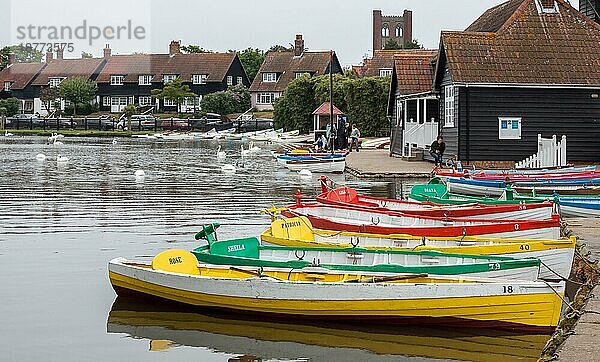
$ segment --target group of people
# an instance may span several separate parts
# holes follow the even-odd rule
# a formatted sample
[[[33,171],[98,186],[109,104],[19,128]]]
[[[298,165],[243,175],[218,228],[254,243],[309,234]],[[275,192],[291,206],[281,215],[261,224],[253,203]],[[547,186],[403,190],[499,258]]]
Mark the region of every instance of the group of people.
[[[343,150],[348,149],[351,153],[353,148],[359,153],[359,140],[361,136],[360,132],[356,125],[352,125],[348,122],[345,122],[345,124],[337,129],[333,128],[333,135],[334,133],[333,141],[336,149],[341,149]],[[320,150],[331,149],[331,144],[330,140],[332,134],[330,125],[328,125],[326,131],[319,136],[315,142],[315,146]]]

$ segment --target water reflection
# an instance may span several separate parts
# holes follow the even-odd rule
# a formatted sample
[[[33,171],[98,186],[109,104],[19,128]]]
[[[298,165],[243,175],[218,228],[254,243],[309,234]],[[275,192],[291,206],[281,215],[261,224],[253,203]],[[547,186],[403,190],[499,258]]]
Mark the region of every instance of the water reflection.
[[[269,321],[244,316],[225,314],[164,302],[149,302],[117,297],[108,316],[107,329],[108,333],[124,333],[133,338],[149,339],[149,350],[163,350],[177,346],[204,347],[216,352],[238,355],[240,361],[290,360],[331,361],[376,361],[397,360],[397,356],[478,361],[536,361],[547,340],[547,335],[518,335],[481,330],[376,326],[322,323],[315,324]]]

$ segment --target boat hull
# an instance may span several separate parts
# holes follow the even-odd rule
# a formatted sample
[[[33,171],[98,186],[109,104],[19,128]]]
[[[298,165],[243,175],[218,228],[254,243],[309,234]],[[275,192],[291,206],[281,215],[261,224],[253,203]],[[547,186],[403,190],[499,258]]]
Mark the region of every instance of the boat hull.
[[[344,156],[340,158],[328,159],[320,160],[322,159],[312,160],[292,161],[288,161],[284,164],[289,170],[294,171],[300,171],[306,169],[314,173],[343,173],[345,169],[346,164]]]

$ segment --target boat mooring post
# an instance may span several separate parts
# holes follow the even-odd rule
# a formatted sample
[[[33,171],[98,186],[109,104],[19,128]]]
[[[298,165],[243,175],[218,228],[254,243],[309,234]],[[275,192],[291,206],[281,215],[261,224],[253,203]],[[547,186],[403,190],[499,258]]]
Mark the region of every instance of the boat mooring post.
[[[334,129],[334,125],[333,118],[334,120],[333,109],[333,75],[332,71],[333,61],[333,50],[330,50],[329,74],[330,107],[330,138],[331,150],[331,154],[334,154],[335,146]]]

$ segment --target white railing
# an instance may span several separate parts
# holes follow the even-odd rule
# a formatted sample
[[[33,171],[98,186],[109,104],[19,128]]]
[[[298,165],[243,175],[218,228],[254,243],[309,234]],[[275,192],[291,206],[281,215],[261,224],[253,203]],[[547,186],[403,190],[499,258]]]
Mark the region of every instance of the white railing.
[[[402,156],[412,157],[412,148],[420,148],[424,150],[437,138],[439,128],[437,122],[426,122],[422,123],[414,122],[406,122],[403,132],[402,147]]]
[[[557,143],[557,138],[555,134],[549,139],[542,138],[540,133],[538,135],[538,152],[522,161],[516,163],[516,168],[543,168],[565,166],[567,165],[567,150],[566,135],[562,136],[561,140]]]

